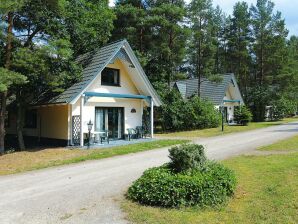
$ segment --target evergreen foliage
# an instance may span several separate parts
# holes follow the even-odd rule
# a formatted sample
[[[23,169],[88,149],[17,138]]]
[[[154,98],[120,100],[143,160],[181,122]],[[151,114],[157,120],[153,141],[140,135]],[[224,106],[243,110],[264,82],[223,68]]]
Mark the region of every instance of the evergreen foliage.
[[[172,147],[169,151],[169,157],[171,161],[169,165],[174,171],[178,173],[183,172],[190,172],[194,170],[203,170],[205,167],[207,158],[204,151],[204,147],[202,145],[188,144],[184,144],[180,146]]]
[[[180,93],[173,89],[164,92],[162,100],[167,103],[162,105],[159,111],[159,118],[162,125],[164,131],[189,130],[198,129],[211,128],[218,127],[220,123],[220,114],[218,110],[214,108],[214,105],[208,101],[198,98],[200,97],[195,96],[188,100],[182,100]]]
[[[291,100],[290,100],[285,97],[281,97],[281,98],[272,102],[271,103],[272,106],[271,107],[269,110],[269,119],[272,121],[282,120],[284,117],[295,115],[295,113],[297,109],[297,104]]]
[[[234,120],[239,124],[243,125],[247,125],[252,119],[252,114],[249,109],[245,106],[241,106],[237,108],[235,108],[234,115]]]

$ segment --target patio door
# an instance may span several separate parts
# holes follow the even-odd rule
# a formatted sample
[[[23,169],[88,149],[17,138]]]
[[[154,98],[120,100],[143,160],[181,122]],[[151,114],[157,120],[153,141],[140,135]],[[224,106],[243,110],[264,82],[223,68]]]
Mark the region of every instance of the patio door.
[[[110,135],[110,138],[115,139],[122,139],[124,136],[124,108],[110,107],[111,108],[97,107],[95,109],[95,131],[102,132],[106,130],[108,130]]]

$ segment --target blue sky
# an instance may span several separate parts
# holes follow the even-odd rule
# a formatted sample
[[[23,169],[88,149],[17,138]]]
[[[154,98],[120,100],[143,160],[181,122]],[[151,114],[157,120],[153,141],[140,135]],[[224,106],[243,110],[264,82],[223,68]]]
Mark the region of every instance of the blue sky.
[[[298,1],[296,0],[272,0],[275,4],[275,9],[280,11],[282,12],[282,16],[286,19],[286,24],[289,31],[289,35],[298,35],[298,10],[297,12],[298,6]],[[214,5],[219,5],[223,10],[225,12],[228,14],[232,14],[234,4],[240,0],[213,0]],[[245,0],[249,5],[254,4],[255,4],[257,0]],[[110,0],[111,4],[115,0]],[[187,3],[191,0],[186,0]]]
[[[298,1],[296,0],[272,0],[275,4],[275,10],[281,11],[282,15],[285,19],[286,21],[286,25],[289,31],[289,35],[298,35],[298,10],[297,12],[298,6]],[[233,10],[233,7],[238,0],[213,0],[214,4],[215,5],[219,5],[223,10],[225,12],[228,14],[231,14]],[[249,5],[254,4],[256,4],[256,0],[246,0],[246,1]]]

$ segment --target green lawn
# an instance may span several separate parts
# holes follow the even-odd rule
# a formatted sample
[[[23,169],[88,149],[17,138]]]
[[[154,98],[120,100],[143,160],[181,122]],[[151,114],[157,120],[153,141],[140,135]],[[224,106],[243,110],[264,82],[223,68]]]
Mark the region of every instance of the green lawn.
[[[188,131],[176,132],[162,134],[158,134],[155,136],[164,137],[209,137],[238,132],[247,131],[256,129],[269,127],[275,125],[279,125],[285,123],[296,121],[298,121],[298,120],[297,116],[296,118],[287,118],[281,121],[271,122],[252,122],[247,126],[227,126],[227,124],[224,128],[224,132],[221,131],[221,127],[199,130]]]
[[[121,155],[155,149],[184,143],[189,141],[181,140],[156,140],[158,141],[147,142],[141,143],[102,149],[95,149],[85,150],[79,149],[57,148],[51,148],[47,149],[18,152],[7,154],[0,156],[0,175],[4,175],[39,169],[55,166],[63,165],[67,164],[76,163],[88,160],[94,160],[106,158]]]
[[[298,150],[298,135],[284,140],[279,141],[276,143],[266,146],[265,146],[258,148],[258,150],[265,151],[283,151]]]
[[[141,224],[200,224],[233,223],[237,224],[239,223],[252,224],[261,223],[265,224],[274,223],[298,223],[298,153],[293,154],[262,156],[244,156],[224,161],[224,164],[236,171],[238,179],[238,187],[235,195],[226,206],[221,208],[200,210],[195,208],[189,209],[164,209],[142,206],[125,200],[122,205],[123,210],[127,213],[127,218],[134,223]]]

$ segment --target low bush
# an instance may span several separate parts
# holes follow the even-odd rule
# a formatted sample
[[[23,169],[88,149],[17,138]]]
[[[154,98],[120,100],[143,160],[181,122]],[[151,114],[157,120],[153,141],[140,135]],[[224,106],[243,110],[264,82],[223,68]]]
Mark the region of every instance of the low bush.
[[[281,97],[281,98],[272,102],[272,105],[270,109],[269,110],[268,119],[272,120],[270,121],[275,121],[284,119],[284,118],[292,115],[295,114],[297,107],[295,102],[284,97]]]
[[[233,195],[236,187],[236,178],[233,171],[216,162],[206,160],[206,158],[202,146],[187,145],[180,148],[175,147],[170,150],[170,154],[171,162],[160,167],[152,168],[145,171],[141,178],[134,182],[132,186],[128,189],[127,197],[132,200],[147,205],[165,207],[174,207],[197,206],[201,207],[210,206],[216,206],[226,202],[229,197]],[[182,161],[178,161],[180,157]]]
[[[234,115],[234,119],[237,124],[246,125],[252,120],[252,114],[250,110],[245,106],[240,106],[239,108],[235,108]]]

